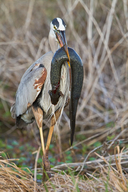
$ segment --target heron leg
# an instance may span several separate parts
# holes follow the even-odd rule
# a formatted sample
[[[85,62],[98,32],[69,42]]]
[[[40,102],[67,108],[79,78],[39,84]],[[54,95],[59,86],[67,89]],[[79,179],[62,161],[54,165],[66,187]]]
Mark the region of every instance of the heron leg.
[[[45,152],[43,156],[44,169],[47,171],[51,170],[50,169],[50,163],[48,159],[48,153],[51,140],[53,131],[54,129],[54,125],[52,126],[50,126],[50,128],[47,141]]]
[[[61,109],[60,109],[56,111],[54,115],[53,115],[51,119],[51,123],[49,132],[47,140],[45,153],[43,159],[44,157],[44,162],[47,162],[48,160],[48,154],[49,148],[51,141],[52,136],[54,128],[54,126],[56,123],[56,122],[58,119],[60,115],[61,111]],[[46,167],[46,170],[50,169],[48,168],[50,167]]]
[[[59,108],[59,111],[58,109],[52,117],[51,120],[51,124],[48,136],[46,147],[46,151],[50,150],[49,149],[49,148],[51,141],[52,136],[54,128],[54,124],[55,126],[57,119],[58,121],[58,119],[60,115],[61,111]]]
[[[43,111],[38,107],[36,108],[32,107],[32,109],[36,122],[39,129],[41,141],[42,150],[43,152],[43,156],[45,154],[45,150],[44,139],[42,127],[43,123]]]
[[[43,181],[45,180],[46,176],[49,177],[51,176],[45,172],[49,169],[50,169],[50,164],[48,160],[48,155],[47,158],[45,158],[47,154],[46,154],[44,142],[43,129],[42,131],[43,121],[43,111],[38,107],[36,108],[32,107],[33,112],[37,125],[39,129],[41,141],[41,143],[43,154]]]

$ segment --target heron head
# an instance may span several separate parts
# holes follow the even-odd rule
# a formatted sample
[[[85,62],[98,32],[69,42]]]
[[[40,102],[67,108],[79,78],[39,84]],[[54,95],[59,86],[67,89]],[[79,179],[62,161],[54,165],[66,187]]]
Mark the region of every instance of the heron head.
[[[58,43],[60,47],[64,47],[64,49],[69,59],[70,62],[70,58],[67,44],[66,35],[65,36],[66,25],[64,21],[63,20],[63,19],[56,17],[58,18],[54,18],[51,23],[50,26],[50,33],[53,37],[54,36],[55,39]],[[68,62],[69,67],[70,67],[70,63]]]

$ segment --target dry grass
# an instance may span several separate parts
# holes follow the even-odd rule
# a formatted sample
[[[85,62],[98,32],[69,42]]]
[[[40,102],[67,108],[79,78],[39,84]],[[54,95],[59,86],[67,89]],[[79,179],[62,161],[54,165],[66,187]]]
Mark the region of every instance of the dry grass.
[[[127,156],[128,126],[128,61],[127,57],[128,48],[127,44],[128,32],[128,4],[127,0],[114,0],[110,1],[102,0],[68,0],[64,1],[60,0],[48,1],[22,0],[24,1],[14,0],[0,0],[0,77],[0,113],[6,115],[0,115],[0,121],[3,127],[10,129],[8,134],[15,130],[14,121],[10,117],[9,110],[15,99],[15,93],[21,78],[24,72],[36,59],[49,50],[48,40],[49,24],[52,19],[57,16],[62,17],[67,24],[67,28],[66,35],[69,46],[74,48],[77,53],[81,56],[84,67],[84,80],[82,93],[78,108],[76,125],[77,125],[76,133],[80,135],[86,135],[86,139],[74,145],[79,146],[82,144],[91,145],[98,141],[102,142],[103,154],[104,158],[99,157],[105,164],[98,162],[93,164],[93,169],[101,169],[101,174],[97,177],[93,176],[92,171],[90,176],[94,179],[81,180],[77,177],[72,178],[72,176],[59,174],[57,173],[47,184],[48,191],[53,191],[51,181],[58,191],[77,191],[77,185],[80,191],[87,189],[86,191],[127,191],[127,174],[123,173],[128,164],[126,155],[124,159],[124,164],[121,164],[120,157],[115,161],[115,156],[111,156],[116,163],[106,167],[109,161],[109,152],[112,147],[122,142],[126,149]],[[15,191],[34,191],[34,185],[33,177],[22,171],[8,160],[1,160],[0,178],[3,187],[7,183],[16,187]],[[66,110],[62,115],[61,128],[61,134],[64,141],[67,136],[69,129],[69,118]],[[83,164],[89,165],[88,157],[97,150],[95,149],[90,152],[86,158],[84,157]],[[115,138],[106,143],[106,137],[113,135]],[[37,186],[38,191],[44,190],[44,185]],[[85,168],[78,161],[77,168],[82,166],[82,172]]]
[[[105,125],[113,121],[118,127],[115,131],[115,127],[111,128],[111,131],[108,129],[106,134],[99,139],[104,139],[108,133],[108,135],[118,131],[124,124],[127,125],[127,103],[128,99],[127,82],[127,39],[128,35],[127,30],[127,2],[114,0],[109,2],[103,1],[95,1],[91,0],[90,2],[81,0],[71,1],[54,1],[47,3],[32,0],[30,1],[5,1],[0,2],[1,6],[0,45],[0,96],[4,113],[8,113],[10,107],[14,100],[14,96],[22,75],[28,66],[43,54],[49,50],[48,39],[49,24],[51,19],[57,16],[62,16],[67,24],[67,38],[68,44],[76,50],[83,60],[85,75],[82,94],[79,103],[76,122],[80,134],[84,133],[90,136],[90,133],[93,129],[93,133],[103,133],[106,129]],[[61,127],[68,131],[69,119],[65,112],[62,118]],[[2,116],[0,119],[6,127],[11,128],[10,123],[14,120]],[[56,7],[56,13],[52,10]]]
[[[54,176],[43,184],[38,183],[33,180],[33,176],[31,172],[27,173],[20,168],[19,168],[12,162],[15,160],[8,159],[4,159],[0,160],[0,191],[4,191],[3,192],[7,191],[11,192],[12,191],[31,191],[65,191],[69,192],[72,191],[79,191],[83,192],[86,191],[90,192],[95,191],[104,191],[127,192],[128,188],[128,174],[124,174],[124,172],[121,165],[123,160],[126,158],[126,152],[121,151],[121,153],[118,146],[117,148],[117,156],[115,153],[115,156],[113,160],[115,162],[116,166],[116,167],[111,165],[109,161],[110,161],[111,157],[109,157],[108,161],[103,157],[100,156],[99,161],[99,162],[94,161],[91,166],[93,166],[96,171],[93,173],[88,172],[88,168],[86,171],[86,174],[84,175],[86,179],[80,178],[79,175],[75,176],[72,174],[70,175],[66,174],[63,170],[63,174],[58,173],[54,173]],[[104,165],[100,163],[100,159],[104,164]],[[68,163],[66,167],[69,167]],[[128,159],[128,154],[127,157]],[[87,164],[89,163],[88,161]]]

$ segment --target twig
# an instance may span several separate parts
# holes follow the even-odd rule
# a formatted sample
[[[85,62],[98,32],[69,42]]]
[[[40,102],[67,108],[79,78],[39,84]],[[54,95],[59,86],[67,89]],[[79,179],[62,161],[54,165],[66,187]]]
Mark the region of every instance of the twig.
[[[39,156],[41,148],[42,147],[39,147],[37,152],[35,161],[34,174],[34,182],[35,180],[34,185],[34,192],[38,191],[36,189],[37,173],[37,163]]]
[[[30,0],[29,6],[26,19],[24,26],[26,33],[29,27],[32,15],[33,8],[34,6],[35,0]]]
[[[108,156],[103,159],[101,158],[98,159],[93,161],[89,161],[82,163],[83,162],[71,163],[66,163],[59,165],[56,166],[52,168],[53,170],[62,169],[60,170],[65,169],[69,167],[77,167],[81,166],[79,167],[87,166],[93,167],[95,169],[101,166],[97,165],[105,162],[104,161],[105,158],[106,163],[107,162],[110,162],[111,160],[111,165],[116,165],[115,160],[115,156],[119,158],[119,156],[122,160],[121,164],[127,164],[128,158],[128,151],[121,153],[120,154]],[[104,164],[103,164],[103,166],[107,166]],[[109,166],[109,165],[110,164],[106,165]],[[102,157],[101,155],[100,157]]]

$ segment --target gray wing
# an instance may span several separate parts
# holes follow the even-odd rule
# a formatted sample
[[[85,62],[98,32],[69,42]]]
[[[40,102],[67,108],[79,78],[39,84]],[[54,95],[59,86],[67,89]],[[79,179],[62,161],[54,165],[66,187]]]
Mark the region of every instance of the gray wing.
[[[38,96],[41,91],[41,90],[43,86],[47,75],[47,71],[43,65],[44,64],[36,63],[35,66],[34,64],[32,69],[31,65],[27,73],[24,74],[19,85],[16,95],[15,110],[16,116],[22,115],[22,114],[26,112],[29,107],[31,106]]]
[[[51,62],[53,55],[54,54],[50,51],[42,56],[27,69],[23,75],[21,79],[21,81],[18,88],[16,96],[16,101],[12,106],[10,110],[11,114],[11,115],[15,120],[16,116],[17,116],[21,115],[26,112],[27,109],[29,104],[32,104],[36,99],[39,94],[39,89],[38,87],[34,88],[33,84],[36,82],[34,81],[41,78],[39,77],[41,77],[45,79],[46,70],[45,72],[44,67],[43,68],[39,67],[39,64],[43,63],[44,66],[48,73],[48,77],[50,74]],[[44,70],[44,78],[42,74]],[[49,85],[49,82],[47,82],[45,83]],[[41,87],[41,84],[40,85]],[[43,87],[43,84],[42,85]]]

